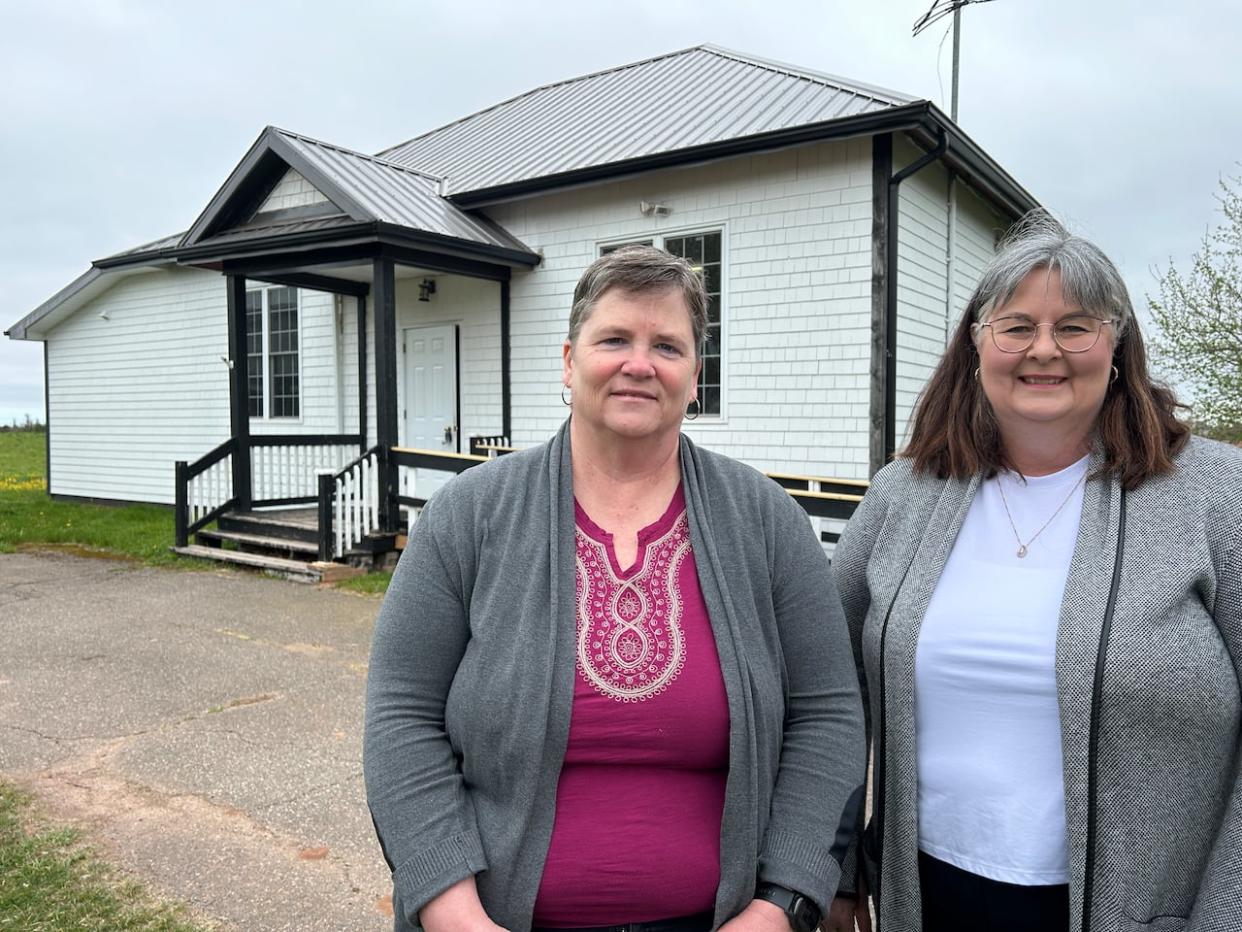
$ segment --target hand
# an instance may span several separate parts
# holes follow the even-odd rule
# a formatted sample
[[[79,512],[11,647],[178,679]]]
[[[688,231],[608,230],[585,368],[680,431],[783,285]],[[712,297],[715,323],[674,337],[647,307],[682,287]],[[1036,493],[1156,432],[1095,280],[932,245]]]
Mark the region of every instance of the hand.
[[[821,923],[820,928],[823,932],[854,932],[856,923],[859,932],[872,932],[872,927],[866,880],[860,873],[858,879],[857,898],[841,896],[836,896],[830,905],[828,913]]]
[[[775,904],[765,900],[754,899],[736,916],[726,922],[719,928],[718,932],[792,932],[791,925],[783,910]]]
[[[470,876],[449,887],[425,904],[419,913],[419,921],[426,932],[508,932],[491,920],[485,911],[478,896],[474,877]]]

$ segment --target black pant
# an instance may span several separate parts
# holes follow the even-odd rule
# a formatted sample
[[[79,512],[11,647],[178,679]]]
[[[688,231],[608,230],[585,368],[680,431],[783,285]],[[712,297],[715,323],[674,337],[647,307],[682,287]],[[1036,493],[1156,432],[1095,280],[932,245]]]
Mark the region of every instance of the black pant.
[[[924,932],[1065,932],[1069,927],[1068,885],[1027,886],[1001,882],[970,873],[919,851],[919,870]]]

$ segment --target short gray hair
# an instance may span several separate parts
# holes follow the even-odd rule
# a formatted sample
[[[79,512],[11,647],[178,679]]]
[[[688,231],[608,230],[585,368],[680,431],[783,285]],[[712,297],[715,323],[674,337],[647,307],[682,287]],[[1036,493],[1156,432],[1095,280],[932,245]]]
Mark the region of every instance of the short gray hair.
[[[694,351],[697,356],[708,325],[707,296],[702,276],[686,260],[647,245],[629,245],[610,251],[593,262],[584,272],[576,286],[569,320],[568,341],[575,344],[583,325],[602,296],[613,288],[637,294],[674,289],[681,290],[688,306],[694,341]]]
[[[1086,239],[1072,234],[1046,211],[1038,209],[1027,214],[1004,237],[968,303],[966,313],[973,322],[980,322],[1011,299],[1022,282],[1031,272],[1042,269],[1060,271],[1062,292],[1067,301],[1079,305],[1083,310],[1113,322],[1116,342],[1132,322],[1134,314],[1128,291],[1116,267],[1098,247]]]

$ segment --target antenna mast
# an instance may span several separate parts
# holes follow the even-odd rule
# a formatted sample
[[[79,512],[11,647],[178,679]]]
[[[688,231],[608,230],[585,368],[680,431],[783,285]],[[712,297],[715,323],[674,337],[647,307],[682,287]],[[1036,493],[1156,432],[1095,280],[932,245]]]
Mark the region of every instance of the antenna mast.
[[[992,0],[935,0],[932,6],[913,26],[913,36],[917,36],[926,29],[949,14],[953,13],[953,52],[951,98],[951,119],[956,123],[958,119],[958,94],[959,80],[961,8],[972,3],[992,2]]]

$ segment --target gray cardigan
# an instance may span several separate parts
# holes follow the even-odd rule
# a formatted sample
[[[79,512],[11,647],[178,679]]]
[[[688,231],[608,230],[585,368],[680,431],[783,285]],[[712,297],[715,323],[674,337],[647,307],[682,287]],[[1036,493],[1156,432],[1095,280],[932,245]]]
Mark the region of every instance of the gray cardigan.
[[[393,879],[397,931],[416,927],[418,909],[447,886],[474,873],[483,905],[495,922],[515,932],[528,930],[553,826],[558,779],[568,737],[575,672],[575,564],[573,494],[568,431],[566,426],[547,444],[475,467],[448,483],[425,508],[403,553],[376,625],[368,679],[364,765],[369,806]],[[781,488],[749,467],[697,448],[682,436],[680,462],[696,566],[718,651],[730,714],[729,767],[721,832],[721,875],[715,906],[715,926],[738,913],[751,900],[757,878],[798,889],[825,907],[835,891],[846,846],[855,831],[865,769],[862,712],[847,631],[826,559],[802,511]]]
[[[1117,548],[1120,490],[1113,478],[1093,478],[1086,485],[1077,542],[1061,610],[1056,657],[1070,854],[1071,927],[1072,931],[1237,932],[1242,928],[1242,786],[1239,782],[1242,648],[1242,450],[1195,438],[1179,457],[1174,474],[1148,480],[1127,495],[1124,555],[1099,684],[1096,671]],[[917,774],[915,741],[914,664],[920,623],[980,480],[947,481],[914,474],[909,460],[899,460],[880,472],[839,543],[832,565],[869,691],[870,722],[885,722],[882,864],[880,914],[882,932],[917,932],[921,925],[917,862]],[[1083,924],[1085,891],[1091,887],[1089,924]],[[1097,705],[1095,755],[1091,754],[1093,706]],[[843,889],[854,884],[852,855]]]

